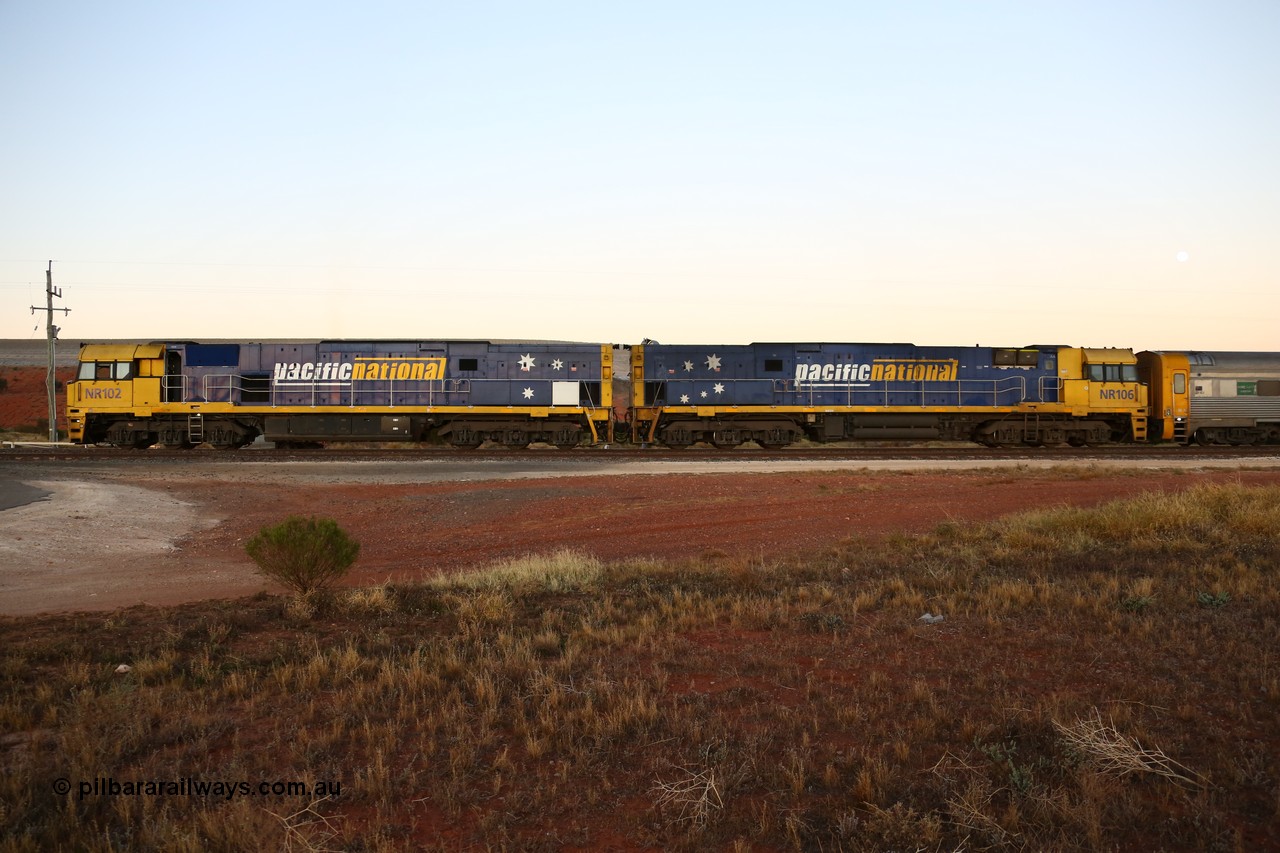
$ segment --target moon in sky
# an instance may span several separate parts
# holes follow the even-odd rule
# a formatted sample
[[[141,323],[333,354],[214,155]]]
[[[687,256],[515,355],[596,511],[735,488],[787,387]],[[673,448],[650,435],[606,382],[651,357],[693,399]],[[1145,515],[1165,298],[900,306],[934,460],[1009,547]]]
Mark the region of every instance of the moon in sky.
[[[1189,259],[1189,253],[1185,251],[1179,251],[1176,256],[1176,260],[1181,263],[1186,263]]]

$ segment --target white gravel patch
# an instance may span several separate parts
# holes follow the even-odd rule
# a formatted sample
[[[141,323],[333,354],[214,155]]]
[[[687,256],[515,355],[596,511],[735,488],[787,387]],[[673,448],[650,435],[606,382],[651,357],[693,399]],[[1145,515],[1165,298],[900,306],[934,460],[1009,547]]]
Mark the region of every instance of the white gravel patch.
[[[120,572],[179,551],[179,541],[186,535],[215,526],[220,520],[206,516],[197,506],[145,488],[111,483],[60,480],[54,481],[32,481],[28,484],[51,493],[49,498],[0,512],[0,612],[12,614],[45,610],[49,601],[62,601],[70,590],[85,608],[116,597],[127,584]],[[183,578],[175,574],[173,584],[183,584]]]

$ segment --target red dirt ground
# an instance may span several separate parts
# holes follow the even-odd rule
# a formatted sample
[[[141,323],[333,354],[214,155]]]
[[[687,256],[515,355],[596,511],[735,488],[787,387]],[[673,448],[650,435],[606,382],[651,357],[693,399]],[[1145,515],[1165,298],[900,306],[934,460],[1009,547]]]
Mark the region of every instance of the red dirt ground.
[[[1083,474],[1081,479],[1027,471],[1006,473],[906,473],[828,472],[773,474],[606,476],[581,478],[404,485],[338,485],[300,490],[286,487],[213,482],[173,490],[174,497],[196,502],[228,520],[183,542],[183,562],[249,564],[242,544],[252,533],[290,513],[332,516],[362,542],[362,553],[348,582],[357,585],[420,578],[530,553],[574,547],[608,560],[647,556],[682,558],[710,555],[737,555],[768,558],[820,550],[850,538],[925,531],[944,521],[985,520],[1024,510],[1061,505],[1090,506],[1152,490],[1178,491],[1200,483],[1237,481],[1253,485],[1280,484],[1280,471],[1194,473]]]
[[[30,428],[47,419],[46,367],[22,367],[2,366],[0,370],[0,379],[8,384],[0,393],[0,429]],[[57,394],[57,411],[60,425],[66,416],[66,403],[65,384],[75,378],[75,368],[62,368],[57,371],[57,378],[61,385]]]

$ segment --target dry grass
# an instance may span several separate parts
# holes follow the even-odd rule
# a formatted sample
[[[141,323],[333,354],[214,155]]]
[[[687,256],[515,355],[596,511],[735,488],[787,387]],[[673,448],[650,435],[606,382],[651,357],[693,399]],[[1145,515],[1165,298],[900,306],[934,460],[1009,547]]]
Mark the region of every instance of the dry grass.
[[[1149,774],[1165,778],[1195,788],[1204,788],[1207,780],[1170,758],[1161,749],[1143,747],[1138,741],[1119,732],[1113,724],[1104,723],[1098,709],[1091,714],[1068,725],[1054,721],[1054,727],[1063,738],[1068,748],[1089,760],[1102,772],[1123,776],[1131,774]]]
[[[705,827],[712,813],[723,809],[724,804],[715,770],[695,770],[688,768],[677,768],[675,778],[668,781],[658,781],[652,789],[658,811],[671,814],[667,824],[687,824],[697,827]]]
[[[532,556],[466,576],[353,591],[298,606],[272,596],[171,608],[0,620],[0,850],[517,849],[1176,849],[1258,849],[1280,845],[1280,586],[1280,490],[1215,487],[1138,498],[1089,510],[1053,510],[978,526],[945,525],[928,535],[846,545],[782,564],[711,553],[683,564],[603,563],[579,553]],[[323,795],[79,796],[79,782],[114,780],[301,781],[341,785]],[[917,621],[924,611],[946,614],[937,625]],[[52,792],[58,778],[74,783],[65,796]]]

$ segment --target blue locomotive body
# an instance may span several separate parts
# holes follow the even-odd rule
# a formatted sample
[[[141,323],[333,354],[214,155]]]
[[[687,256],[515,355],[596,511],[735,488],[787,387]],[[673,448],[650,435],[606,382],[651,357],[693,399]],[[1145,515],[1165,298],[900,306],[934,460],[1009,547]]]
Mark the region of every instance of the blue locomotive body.
[[[173,401],[269,403],[276,406],[536,406],[601,404],[602,348],[598,345],[566,344],[493,343],[482,341],[324,341],[308,342],[225,344],[170,343],[166,345],[168,391]]]
[[[1011,349],[852,343],[758,343],[744,346],[652,345],[644,346],[645,403],[651,405],[906,407],[973,407],[1012,406],[1027,402],[1059,402],[1057,346]]]
[[[1128,350],[1092,350],[1053,345],[1012,348],[919,346],[895,343],[759,343],[742,346],[668,345],[647,343],[632,350],[631,432],[636,439],[680,447],[703,441],[727,448],[750,440],[767,447],[781,447],[804,437],[817,441],[856,439],[972,440],[993,445],[1024,442],[1085,444],[1145,439],[1145,391],[1139,385],[1133,353]]]

